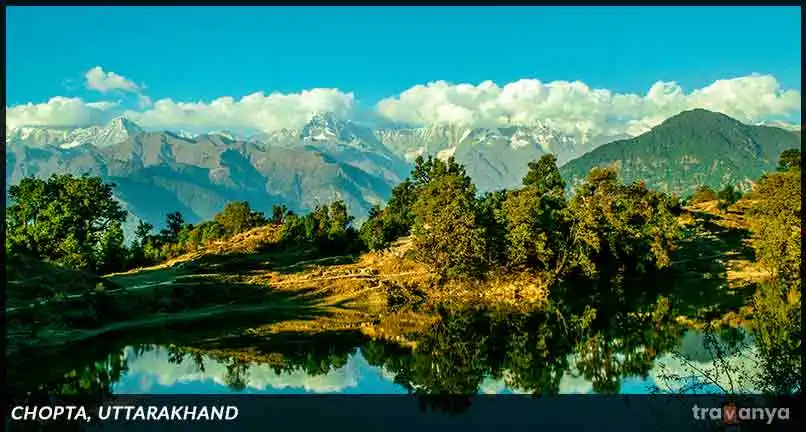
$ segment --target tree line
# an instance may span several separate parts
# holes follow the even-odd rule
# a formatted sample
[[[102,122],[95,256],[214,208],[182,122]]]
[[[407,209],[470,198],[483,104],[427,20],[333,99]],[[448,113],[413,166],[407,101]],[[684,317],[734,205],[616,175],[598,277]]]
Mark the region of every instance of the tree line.
[[[282,235],[278,247],[309,246],[322,255],[383,249],[404,235],[412,238],[417,259],[430,266],[441,278],[483,278],[494,273],[533,272],[560,278],[574,274],[591,277],[603,271],[644,272],[669,266],[670,254],[680,234],[676,220],[682,205],[676,197],[648,189],[642,182],[623,183],[613,168],[595,168],[569,197],[553,155],[546,155],[531,163],[520,188],[479,194],[464,167],[453,159],[417,158],[409,177],[395,187],[386,206],[371,209],[368,220],[357,230],[343,200],[320,206],[301,216],[281,205],[274,205],[270,216],[252,209],[248,202],[231,202],[211,220],[196,224],[187,223],[179,211],[167,215],[164,228],[156,233],[152,224],[141,220],[130,245],[125,244],[122,226],[128,214],[113,194],[115,185],[104,183],[100,177],[55,175],[47,179],[26,178],[9,189],[10,205],[7,209],[6,252],[11,255],[22,253],[77,269],[105,273],[157,263],[260,226],[275,225]],[[792,186],[774,173],[761,180],[757,194],[768,194],[767,189]],[[783,153],[780,169],[787,170],[799,163],[799,150]],[[760,218],[784,217],[772,204],[756,211]],[[734,202],[740,196],[733,188],[727,188],[717,196]],[[779,203],[781,197],[773,196],[770,203]],[[791,274],[793,263],[784,265]],[[777,237],[770,231],[765,236]]]
[[[778,394],[799,393],[802,379],[801,322],[802,318],[801,301],[802,261],[802,204],[801,179],[802,163],[800,150],[786,150],[781,156],[777,172],[767,173],[761,177],[748,198],[754,203],[746,212],[751,230],[754,234],[754,246],[757,261],[770,272],[771,278],[760,285],[753,298],[754,318],[752,328],[761,358],[761,363],[767,390]]]
[[[56,263],[64,267],[101,274],[106,274],[155,264],[204,247],[261,226],[273,225],[279,228],[282,237],[277,247],[310,245],[319,253],[360,251],[357,231],[343,201],[336,201],[328,205],[320,205],[306,215],[298,215],[283,205],[275,205],[269,218],[262,212],[253,210],[247,201],[231,202],[210,220],[197,224],[187,223],[180,212],[169,213],[161,230],[157,231],[151,223],[139,220],[131,243],[125,243],[123,226],[128,213],[114,196],[115,183],[106,183],[99,177],[57,174],[45,179],[29,177],[9,188],[9,202],[6,214],[6,255],[11,258],[21,255]]]
[[[521,188],[479,194],[463,167],[452,158],[444,161],[431,157],[417,159],[411,176],[395,188],[386,208],[374,208],[367,222],[361,227],[360,236],[369,249],[381,249],[401,236],[412,235],[418,259],[430,265],[437,273],[446,278],[482,278],[492,273],[523,272],[541,272],[559,277],[577,272],[592,277],[604,267],[616,266],[626,271],[644,271],[668,266],[670,252],[679,234],[675,218],[681,207],[676,198],[649,189],[642,183],[626,184],[620,181],[615,170],[610,168],[594,168],[569,199],[565,194],[565,184],[553,155],[545,155],[537,161],[531,162]]]

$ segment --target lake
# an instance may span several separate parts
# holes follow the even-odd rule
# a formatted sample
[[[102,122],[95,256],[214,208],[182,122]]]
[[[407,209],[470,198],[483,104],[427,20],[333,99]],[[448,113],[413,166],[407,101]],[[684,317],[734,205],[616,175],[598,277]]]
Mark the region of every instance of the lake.
[[[250,336],[239,327],[200,335],[178,329],[156,331],[92,341],[77,347],[21,354],[10,359],[8,373],[10,391],[15,395],[34,394],[210,394],[233,393],[264,394],[474,394],[541,393],[562,394],[642,394],[660,392],[718,393],[732,391],[754,392],[748,378],[756,373],[754,348],[749,336],[739,328],[716,336],[678,328],[631,330],[623,336],[595,334],[588,339],[571,344],[550,335],[557,329],[545,329],[527,333],[509,333],[492,328],[487,336],[468,336],[475,324],[460,321],[451,331],[447,323],[423,335],[415,351],[348,332],[259,336]],[[733,374],[724,373],[727,363]],[[718,350],[720,362],[713,361]]]

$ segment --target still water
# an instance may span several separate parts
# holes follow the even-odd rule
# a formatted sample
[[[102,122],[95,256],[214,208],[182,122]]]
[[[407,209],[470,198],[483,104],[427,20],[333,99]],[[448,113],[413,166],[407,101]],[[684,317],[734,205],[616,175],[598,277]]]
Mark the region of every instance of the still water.
[[[483,336],[475,334],[474,322],[461,321],[455,326],[445,325],[424,334],[414,350],[348,333],[253,337],[237,331],[224,332],[224,336],[188,336],[168,338],[151,334],[96,341],[60,351],[20,354],[11,358],[7,369],[11,394],[83,395],[134,394],[216,394],[227,393],[268,394],[505,394],[510,393],[577,394],[643,394],[657,392],[721,393],[731,391],[754,393],[750,377],[757,373],[755,351],[748,335],[740,329],[715,336],[679,328],[624,328],[621,335],[608,330],[571,343],[557,329],[545,328],[532,332],[502,331],[482,322]]]
[[[230,362],[203,355],[199,361],[172,362],[169,348],[165,346],[153,346],[140,353],[133,347],[126,347],[123,354],[128,368],[112,386],[112,393],[129,394],[202,394],[225,393],[268,394],[303,394],[307,393],[326,394],[405,394],[409,392],[403,385],[395,383],[396,373],[384,367],[370,364],[358,346],[349,354],[345,365],[328,367],[323,374],[313,374],[301,368],[288,371],[278,371],[267,365],[251,363],[242,371],[243,387],[233,386]],[[666,376],[672,374],[695,377],[694,368],[705,371],[715,369],[713,358],[704,348],[702,333],[688,332],[676,349],[682,356],[668,353],[656,359],[646,376],[623,376],[619,382],[619,392],[626,394],[646,394],[667,384]],[[595,394],[591,380],[574,371],[564,372],[559,384],[559,394]],[[509,386],[505,377],[497,378],[486,376],[481,379],[477,391],[481,394],[531,393],[525,389]],[[746,347],[743,351],[731,354],[728,361],[752,370],[752,347]],[[715,385],[707,385],[706,391],[718,393],[720,389]]]

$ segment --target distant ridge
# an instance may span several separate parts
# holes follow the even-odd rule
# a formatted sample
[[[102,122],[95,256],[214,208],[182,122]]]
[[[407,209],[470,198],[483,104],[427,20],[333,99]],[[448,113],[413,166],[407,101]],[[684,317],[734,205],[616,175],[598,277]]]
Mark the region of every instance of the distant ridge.
[[[783,150],[801,147],[800,134],[776,127],[746,125],[726,115],[702,109],[693,109],[673,116],[651,130],[637,137],[606,144],[562,166],[561,171],[571,184],[578,184],[593,167],[617,165],[620,177],[629,182],[643,180],[649,187],[683,196],[692,193],[700,184],[718,188],[731,184],[747,189],[763,172],[775,169],[780,154]]]

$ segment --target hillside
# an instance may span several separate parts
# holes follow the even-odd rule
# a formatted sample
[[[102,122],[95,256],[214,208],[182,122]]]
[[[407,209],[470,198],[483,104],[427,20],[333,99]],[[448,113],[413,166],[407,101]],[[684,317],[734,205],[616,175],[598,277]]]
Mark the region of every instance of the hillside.
[[[474,128],[444,125],[418,128],[375,128],[343,120],[329,113],[316,113],[301,129],[287,129],[247,136],[225,131],[196,134],[185,131],[146,131],[131,120],[119,117],[104,125],[74,128],[39,126],[21,127],[6,131],[6,182],[11,185],[30,175],[41,177],[64,173],[98,175],[118,185],[118,196],[132,216],[125,228],[130,234],[139,217],[159,226],[168,212],[180,211],[191,224],[209,218],[231,200],[247,200],[256,210],[268,212],[273,204],[282,204],[299,213],[335,199],[342,199],[359,219],[375,204],[381,204],[388,198],[392,188],[409,173],[413,159],[418,155],[452,156],[465,165],[481,191],[518,186],[527,169],[527,161],[535,160],[545,153],[556,153],[561,163],[608,140],[604,138],[560,134],[544,126],[493,128]]]
[[[167,132],[141,132],[113,145],[81,145],[72,147],[17,145],[7,145],[6,170],[7,185],[17,184],[24,177],[32,175],[43,178],[58,173],[87,174],[101,176],[105,181],[117,183],[116,194],[131,215],[127,228],[129,232],[138,217],[159,226],[169,212],[180,211],[190,223],[210,219],[230,201],[248,201],[254,209],[268,213],[274,204],[283,204],[296,212],[304,212],[335,199],[343,199],[352,213],[360,217],[373,205],[383,203],[409,167],[392,155],[356,148],[333,145],[329,147],[316,143],[294,146],[273,146],[251,141],[234,141],[217,134],[202,135],[191,139]]]
[[[570,134],[558,132],[544,125],[539,124],[530,126],[516,126],[484,128],[472,128],[453,125],[437,125],[419,128],[387,129],[379,129],[374,132],[384,145],[399,155],[411,161],[418,155],[432,155],[444,159],[451,156],[466,167],[467,171],[480,191],[484,192],[520,186],[523,177],[528,169],[526,162],[536,160],[546,153],[555,154],[561,164],[605,143],[621,137],[603,136],[588,136],[584,133]]]
[[[14,345],[58,344],[68,340],[81,340],[109,333],[174,323],[238,319],[261,315],[267,324],[248,330],[252,336],[290,332],[309,334],[357,329],[365,335],[407,345],[415,343],[408,337],[421,331],[434,321],[433,307],[440,304],[468,304],[514,310],[545,306],[549,294],[541,279],[529,274],[490,278],[482,281],[455,281],[439,287],[428,268],[410,258],[412,240],[404,237],[385,250],[353,255],[317,257],[304,249],[272,249],[279,239],[278,226],[259,227],[157,265],[99,277],[64,269],[48,263],[28,260],[8,266],[10,286],[17,287],[7,309]],[[673,257],[671,273],[667,274],[666,294],[681,307],[677,322],[698,328],[708,322],[742,324],[753,312],[747,305],[757,282],[769,276],[754,260],[743,212],[749,203],[742,201],[727,213],[717,211],[713,202],[686,209],[678,220],[688,233]]]
[[[746,125],[725,115],[701,109],[696,109],[673,116],[647,133],[631,139],[621,140],[606,144],[564,165],[560,170],[571,185],[578,184],[592,168],[599,166],[617,165],[620,176],[627,182],[644,180],[648,187],[683,196],[691,193],[700,185],[708,185],[714,188],[720,188],[728,184],[740,185],[745,191],[763,172],[775,169],[780,154],[783,150],[801,147],[801,134],[775,127]]]

